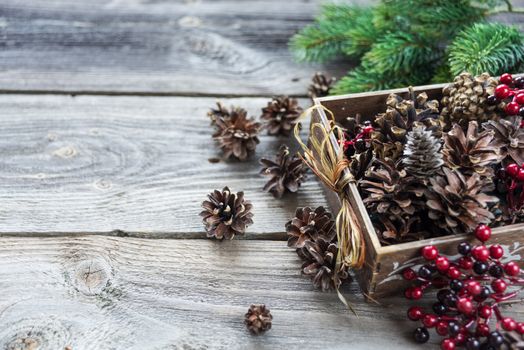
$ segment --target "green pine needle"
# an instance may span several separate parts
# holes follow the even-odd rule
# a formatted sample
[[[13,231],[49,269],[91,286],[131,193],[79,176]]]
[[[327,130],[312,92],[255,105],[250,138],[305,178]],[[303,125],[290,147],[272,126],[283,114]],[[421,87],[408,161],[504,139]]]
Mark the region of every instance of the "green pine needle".
[[[524,38],[517,28],[507,26],[500,24],[491,23],[489,24],[476,24],[461,32],[455,39],[449,47],[449,62],[450,70],[453,75],[457,75],[464,71],[477,75],[486,72],[492,75],[499,75],[505,72],[512,72],[518,66],[524,62]]]

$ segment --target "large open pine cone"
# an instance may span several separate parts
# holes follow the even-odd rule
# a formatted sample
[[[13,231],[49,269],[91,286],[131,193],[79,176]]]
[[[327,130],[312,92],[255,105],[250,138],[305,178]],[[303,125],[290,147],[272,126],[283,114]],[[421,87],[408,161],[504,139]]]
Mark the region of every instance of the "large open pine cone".
[[[200,214],[205,225],[208,237],[214,237],[217,239],[232,239],[236,235],[243,235],[247,226],[253,223],[252,219],[253,215],[251,211],[253,205],[244,199],[244,192],[232,193],[228,187],[224,187],[222,191],[216,190],[208,195],[208,199],[201,204],[204,209]]]
[[[327,96],[332,86],[336,79],[332,77],[328,77],[321,72],[317,72],[313,77],[311,83],[308,88],[308,96],[313,100],[314,98]]]
[[[261,128],[261,124],[256,122],[251,118],[247,118],[246,111],[240,111],[234,118],[216,118],[215,122],[217,130],[213,135],[213,137],[218,143],[220,147],[223,151],[226,158],[233,156],[241,160],[246,160],[249,156],[255,152],[256,146],[259,143],[258,134]]]
[[[289,149],[286,145],[282,145],[280,148],[275,161],[263,158],[259,162],[264,166],[260,173],[271,177],[262,190],[272,193],[277,198],[281,198],[286,190],[290,192],[297,192],[301,184],[305,179],[305,174],[307,170],[307,167],[299,157],[290,155]]]
[[[479,224],[489,224],[495,217],[489,210],[488,205],[498,202],[498,198],[482,192],[485,183],[477,173],[474,173],[470,176],[464,176],[459,170],[453,170],[443,167],[444,175],[440,175],[430,178],[430,185],[426,191],[426,204],[429,209],[428,217],[439,227],[447,232],[458,233],[472,232]]]
[[[244,322],[249,331],[253,334],[259,335],[271,329],[273,316],[271,314],[269,309],[263,304],[252,304],[249,309],[245,316]]]
[[[493,169],[492,165],[499,163],[503,157],[498,147],[494,145],[494,130],[485,130],[479,133],[477,121],[470,121],[466,133],[459,124],[454,124],[451,130],[443,136],[444,140],[443,154],[447,166],[452,169],[458,169],[465,175],[469,175],[476,173],[484,177],[489,177],[493,175]]]
[[[415,126],[422,125],[434,133],[436,137],[440,137],[439,108],[438,100],[428,100],[427,93],[422,93],[416,96],[411,86],[409,89],[409,99],[404,99],[400,96],[395,94],[391,94],[386,101],[387,108],[385,113],[378,114],[374,121],[376,127],[372,135],[374,151],[379,159],[397,161],[402,154],[403,150],[403,146],[406,142],[407,133]]]
[[[318,289],[323,291],[327,291],[339,286],[342,282],[344,280],[348,278],[348,272],[344,269],[337,274],[336,271],[336,259],[338,252],[338,247],[336,243],[331,243],[322,238],[319,238],[314,241],[306,241],[304,245],[301,249],[297,249],[297,253],[304,262],[302,266],[302,273],[312,278],[313,285]]]
[[[402,160],[406,171],[411,175],[422,178],[426,178],[433,175],[440,170],[444,162],[442,153],[440,152],[441,146],[441,140],[434,137],[432,132],[428,130],[423,126],[418,126],[408,133],[406,143],[403,154],[404,156]]]
[[[494,141],[491,146],[499,150],[500,149],[506,158],[505,162],[514,162],[519,165],[524,164],[524,128],[521,128],[522,117],[518,116],[512,116],[505,119],[495,120],[491,120],[483,124],[484,128],[487,130],[492,130],[494,133]]]
[[[294,248],[299,248],[303,247],[306,241],[315,240],[322,238],[328,241],[332,241],[336,233],[335,230],[335,223],[331,215],[324,207],[320,206],[313,210],[309,207],[297,208],[295,217],[286,224],[286,230],[288,234],[288,246]]]
[[[302,112],[302,108],[298,106],[298,102],[296,99],[285,96],[281,96],[275,97],[262,109],[261,119],[265,121],[269,136],[270,135],[283,135],[288,136],[296,123]]]
[[[488,74],[484,73],[479,76],[475,77],[470,74],[465,72],[456,77],[453,83],[446,86],[443,90],[443,96],[441,103],[443,108],[441,114],[444,121],[448,128],[452,127],[452,123],[457,123],[465,129],[471,120],[475,120],[482,122],[493,119],[497,119],[496,111],[497,106],[487,104],[487,97],[494,94],[494,91],[498,83],[497,79],[493,78]]]

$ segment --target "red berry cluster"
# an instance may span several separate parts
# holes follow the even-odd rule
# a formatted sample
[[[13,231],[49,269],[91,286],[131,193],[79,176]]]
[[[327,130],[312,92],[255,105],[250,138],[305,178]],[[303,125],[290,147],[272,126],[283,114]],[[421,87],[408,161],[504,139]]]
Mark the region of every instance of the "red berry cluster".
[[[346,138],[342,142],[346,155],[349,157],[356,153],[360,153],[366,150],[370,146],[371,134],[373,133],[374,129],[370,121],[366,121],[363,126],[359,126],[357,134],[353,136],[346,134]]]
[[[505,73],[500,78],[500,85],[497,86],[495,90],[494,95],[488,96],[487,101],[489,104],[496,105],[502,101],[512,99],[506,104],[505,111],[507,115],[517,115],[524,116],[524,77],[519,77],[513,78],[511,74]]]
[[[435,246],[422,247],[421,254],[427,263],[420,267],[416,273],[411,267],[403,271],[403,278],[416,281],[416,286],[408,288],[405,292],[406,299],[419,300],[430,287],[438,289],[436,296],[438,300],[432,306],[432,312],[426,312],[419,305],[409,308],[407,315],[410,320],[422,322],[422,326],[415,330],[414,337],[417,342],[426,343],[430,337],[428,329],[435,328],[437,334],[446,338],[440,343],[443,350],[451,350],[464,345],[468,350],[487,349],[499,349],[504,341],[501,331],[514,331],[524,335],[524,322],[517,322],[513,319],[502,315],[499,303],[514,299],[519,293],[511,288],[524,284],[523,272],[515,262],[501,263],[504,253],[502,246],[495,244],[489,246],[485,244],[491,237],[491,229],[485,225],[479,225],[475,231],[475,237],[483,243],[474,246],[466,242],[458,244],[459,258],[453,261],[441,255]]]
[[[506,194],[506,199],[508,208],[511,212],[515,212],[521,210],[524,206],[524,163],[522,167],[514,163],[510,163],[504,168],[499,170],[497,174],[497,178],[504,186],[503,190]]]

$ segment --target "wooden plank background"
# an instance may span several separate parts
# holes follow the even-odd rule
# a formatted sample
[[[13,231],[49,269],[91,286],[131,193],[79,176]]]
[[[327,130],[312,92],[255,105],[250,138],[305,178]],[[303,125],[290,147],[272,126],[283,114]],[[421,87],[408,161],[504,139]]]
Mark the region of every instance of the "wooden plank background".
[[[260,190],[265,180],[259,176],[258,158],[273,154],[286,139],[262,136],[256,155],[247,163],[208,160],[221,157],[212,142],[207,110],[214,105],[217,96],[228,96],[224,103],[242,105],[257,117],[271,94],[304,95],[312,72],[323,67],[336,75],[347,68],[347,64],[301,65],[293,62],[287,47],[288,37],[312,20],[321,0],[260,1],[138,0],[3,0],[0,4],[0,175],[0,349],[87,349],[293,349],[374,349],[380,346],[402,349],[414,347],[410,334],[415,325],[405,319],[408,303],[401,297],[384,300],[380,306],[365,302],[355,283],[344,290],[360,317],[355,317],[344,308],[334,293],[315,292],[309,280],[300,275],[300,262],[293,250],[286,248],[284,226],[298,206],[326,204],[319,185],[311,176],[299,193],[277,201]],[[254,205],[255,221],[242,241],[222,242],[207,240],[198,214],[201,201],[210,190],[226,185],[245,192]],[[267,303],[274,315],[274,328],[263,337],[251,337],[241,322],[250,303]],[[523,318],[523,305],[508,307],[508,314]],[[520,24],[523,16],[499,16],[500,20]],[[307,107],[307,99],[300,100],[302,106]]]

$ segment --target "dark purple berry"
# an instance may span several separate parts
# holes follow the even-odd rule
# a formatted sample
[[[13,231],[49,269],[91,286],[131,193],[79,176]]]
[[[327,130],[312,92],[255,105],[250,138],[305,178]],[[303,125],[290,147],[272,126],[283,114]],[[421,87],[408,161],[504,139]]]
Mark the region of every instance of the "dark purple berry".
[[[455,279],[450,282],[450,288],[456,292],[460,291],[464,286],[464,283],[462,281]]]
[[[428,265],[424,265],[419,268],[418,273],[419,277],[426,279],[430,278],[432,274],[432,272],[429,266]]]
[[[459,253],[459,254],[464,255],[464,256],[469,254],[471,250],[472,249],[470,244],[466,242],[463,242],[459,244],[457,249]]]
[[[495,332],[490,333],[489,337],[488,335],[488,340],[489,344],[495,347],[501,346],[504,341],[504,339],[503,337],[499,332],[495,331]]]
[[[473,269],[476,274],[481,275],[485,274],[488,270],[489,266],[485,263],[480,261],[476,261],[474,264]]]
[[[487,104],[490,105],[496,105],[500,102],[498,98],[494,95],[489,95],[486,100]]]
[[[469,337],[466,343],[466,349],[469,350],[479,350],[480,348],[480,343],[478,339],[477,338],[471,337],[470,339]]]
[[[432,308],[435,314],[436,314],[440,316],[446,313],[447,309],[447,307],[443,304],[441,302],[437,302],[433,304]]]
[[[489,274],[494,277],[497,278],[499,278],[503,276],[503,270],[501,266],[494,264],[489,268]]]
[[[519,110],[519,116],[524,116],[524,107],[521,107]]]
[[[454,336],[458,334],[460,331],[460,326],[455,322],[449,322],[448,327],[448,331],[450,335],[450,336]]]
[[[429,339],[430,336],[428,330],[424,327],[420,327],[416,329],[415,330],[413,335],[416,342],[421,343],[426,343]]]
[[[519,89],[524,88],[524,77],[515,77],[513,81],[515,87]]]

